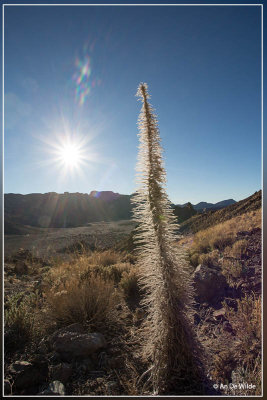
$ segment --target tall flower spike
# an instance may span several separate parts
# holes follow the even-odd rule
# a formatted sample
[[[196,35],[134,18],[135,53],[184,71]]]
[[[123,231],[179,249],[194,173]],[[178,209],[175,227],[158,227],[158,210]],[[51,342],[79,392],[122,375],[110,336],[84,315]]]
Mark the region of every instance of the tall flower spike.
[[[149,380],[152,384],[153,394],[185,394],[190,387],[192,393],[187,394],[202,393],[200,367],[201,369],[200,356],[201,352],[194,334],[192,320],[193,289],[190,280],[190,276],[184,254],[179,249],[176,243],[178,226],[165,189],[166,175],[162,157],[162,150],[157,120],[152,108],[148,101],[149,96],[147,84],[141,83],[138,88],[137,95],[142,102],[142,107],[138,122],[139,128],[139,149],[137,171],[138,190],[133,198],[134,208],[134,217],[138,223],[135,238],[138,243],[138,262],[140,273],[140,283],[144,291],[143,307],[147,310],[147,317],[143,327],[144,337],[144,347],[143,356],[151,363]]]

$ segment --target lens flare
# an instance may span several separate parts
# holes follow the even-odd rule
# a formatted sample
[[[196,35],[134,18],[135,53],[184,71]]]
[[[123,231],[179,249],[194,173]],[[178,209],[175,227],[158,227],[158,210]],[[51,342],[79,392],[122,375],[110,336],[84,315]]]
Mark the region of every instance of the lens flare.
[[[79,71],[75,73],[73,77],[76,84],[75,97],[75,98],[79,105],[83,105],[85,101],[86,98],[90,92],[90,78],[91,72],[90,59],[87,55],[83,61],[78,59],[76,59],[75,64],[78,70]]]
[[[100,85],[101,81],[100,79],[92,79],[92,68],[91,63],[92,65],[91,59],[88,54],[82,59],[76,58],[75,63],[76,69],[77,69],[73,76],[73,79],[75,83],[75,99],[77,103],[81,106],[84,104],[86,99],[90,93],[92,88],[93,88],[97,85]]]

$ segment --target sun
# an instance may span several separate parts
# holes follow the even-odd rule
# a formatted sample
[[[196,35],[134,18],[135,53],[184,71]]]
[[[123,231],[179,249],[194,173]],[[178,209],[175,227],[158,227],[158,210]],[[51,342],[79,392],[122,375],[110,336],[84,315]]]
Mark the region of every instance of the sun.
[[[58,149],[58,153],[60,161],[62,161],[65,166],[68,167],[77,167],[81,161],[82,159],[82,155],[80,151],[78,146],[74,143],[69,143],[65,145],[60,149]]]
[[[58,127],[56,127],[52,135],[41,136],[41,140],[46,146],[45,151],[49,154],[49,158],[40,163],[48,167],[49,166],[57,171],[57,175],[58,179],[63,180],[76,177],[80,177],[85,178],[86,176],[85,171],[93,167],[94,163],[99,163],[101,159],[95,150],[93,144],[91,143],[92,137],[88,132],[85,134],[81,134],[78,129],[73,131],[66,126],[63,131],[60,132]]]

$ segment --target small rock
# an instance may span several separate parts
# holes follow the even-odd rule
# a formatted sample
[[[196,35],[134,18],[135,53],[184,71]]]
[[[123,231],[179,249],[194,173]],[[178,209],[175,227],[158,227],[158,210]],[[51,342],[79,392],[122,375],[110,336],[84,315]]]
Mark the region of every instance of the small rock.
[[[213,312],[213,316],[217,319],[223,319],[225,316],[226,311],[225,308],[220,308],[222,309],[216,310]]]
[[[49,384],[48,388],[43,391],[38,394],[40,395],[64,395],[66,394],[64,385],[59,381],[56,380]]]
[[[11,364],[10,368],[10,372],[13,373],[18,373],[22,371],[24,371],[34,366],[29,362],[27,361],[16,361],[15,363]]]
[[[193,275],[193,284],[195,289],[197,300],[202,303],[207,302],[210,304],[216,303],[224,294],[227,284],[226,279],[217,268],[200,264],[196,269]]]
[[[68,294],[69,293],[65,290],[64,290],[57,292],[53,295],[56,297],[60,297]]]
[[[53,350],[59,353],[61,357],[64,361],[72,360],[74,358],[86,358],[95,352],[102,348],[106,347],[106,341],[103,335],[99,333],[85,333],[81,333],[81,325],[77,324],[73,324],[66,328],[61,329],[55,332],[49,339],[50,344]]]
[[[250,232],[248,231],[240,231],[236,233],[236,237],[238,238],[246,236],[249,236],[250,234]]]
[[[80,334],[86,333],[86,332],[83,326],[79,323],[74,323],[66,327],[59,329],[56,333],[65,332],[69,332],[82,333]]]

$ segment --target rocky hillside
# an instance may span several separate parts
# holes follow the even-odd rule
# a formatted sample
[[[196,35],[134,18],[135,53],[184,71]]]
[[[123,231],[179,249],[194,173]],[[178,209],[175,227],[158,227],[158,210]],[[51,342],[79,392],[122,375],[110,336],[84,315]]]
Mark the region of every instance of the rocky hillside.
[[[200,339],[210,359],[209,374],[216,382],[217,388],[220,394],[244,396],[261,393],[261,305],[262,283],[262,261],[261,208],[254,211],[247,212],[221,223],[200,231],[193,236],[188,236],[189,259],[193,269],[193,279],[197,301],[195,319]],[[249,382],[254,386],[245,390],[239,385],[243,382]]]
[[[260,208],[262,204],[262,190],[256,192],[251,196],[234,204],[228,206],[222,209],[216,211],[212,210],[201,214],[198,214],[188,219],[180,225],[180,230],[182,233],[195,232],[209,227],[228,220],[234,217]]]

